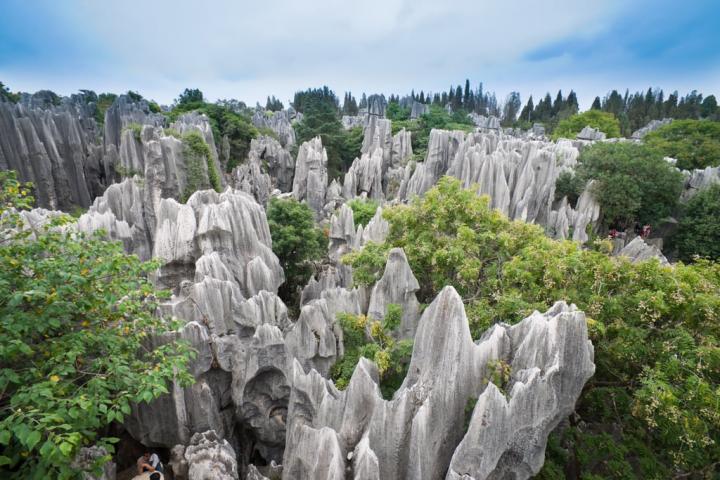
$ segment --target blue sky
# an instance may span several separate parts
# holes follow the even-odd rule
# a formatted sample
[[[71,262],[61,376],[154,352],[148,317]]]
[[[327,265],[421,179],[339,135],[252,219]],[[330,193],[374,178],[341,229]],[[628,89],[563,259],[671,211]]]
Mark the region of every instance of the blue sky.
[[[83,88],[117,93],[131,89],[167,104],[186,87],[199,87],[209,99],[236,98],[251,104],[273,94],[286,102],[295,90],[326,84],[340,94],[350,89],[357,97],[362,92],[407,93],[411,88],[438,91],[470,78],[473,84],[481,81],[501,99],[513,89],[521,92],[523,104],[529,97],[575,89],[584,109],[596,95],[603,95],[613,88],[645,91],[649,86],[684,92],[695,89],[707,95],[720,95],[720,0],[663,0],[389,0],[339,1],[329,0],[199,1],[3,0],[0,9],[0,80],[13,90],[32,91],[47,88],[66,95]]]

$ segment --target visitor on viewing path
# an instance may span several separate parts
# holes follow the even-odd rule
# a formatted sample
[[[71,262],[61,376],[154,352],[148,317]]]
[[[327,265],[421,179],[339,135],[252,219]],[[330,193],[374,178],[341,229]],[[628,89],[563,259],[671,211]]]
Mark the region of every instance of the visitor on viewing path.
[[[151,472],[163,472],[163,466],[157,454],[148,452],[146,451],[142,456],[138,458],[137,463],[138,471],[138,475],[148,471]]]

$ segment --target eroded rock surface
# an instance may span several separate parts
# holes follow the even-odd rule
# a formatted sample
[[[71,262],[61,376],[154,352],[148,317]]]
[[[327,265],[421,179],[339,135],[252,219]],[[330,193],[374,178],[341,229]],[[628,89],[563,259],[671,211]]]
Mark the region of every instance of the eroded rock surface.
[[[391,479],[462,478],[526,478],[538,472],[543,462],[545,443],[551,430],[571,412],[584,384],[594,371],[592,346],[588,339],[584,314],[560,301],[544,314],[535,313],[515,326],[497,324],[477,344],[472,341],[461,299],[452,287],[446,287],[424,313],[420,321],[407,377],[390,402],[380,397],[376,365],[364,359],[360,360],[346,390],[340,391],[314,371],[306,373],[301,364],[295,362],[288,415],[288,431],[284,462],[284,479],[346,479],[346,467],[355,472],[354,478],[373,479]],[[489,373],[500,364],[509,365],[512,373],[508,385],[500,386],[508,392],[507,397],[501,394],[496,385],[488,384]],[[463,429],[466,404],[473,398],[477,398],[468,432]]]

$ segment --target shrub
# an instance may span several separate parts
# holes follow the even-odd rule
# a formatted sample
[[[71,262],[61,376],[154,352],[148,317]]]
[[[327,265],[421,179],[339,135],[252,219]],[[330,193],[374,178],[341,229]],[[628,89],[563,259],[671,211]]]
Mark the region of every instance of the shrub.
[[[82,473],[69,466],[82,446],[99,445],[114,453],[113,444],[119,440],[105,435],[111,422],[121,422],[129,414],[133,403],[150,402],[168,391],[168,384],[174,380],[187,387],[193,379],[186,369],[193,353],[185,342],[169,342],[152,350],[148,349],[148,336],[162,334],[178,327],[177,323],[155,316],[159,299],[169,297],[169,292],[157,292],[147,278],[147,274],[160,266],[157,262],[142,263],[136,256],[125,254],[121,244],[105,241],[102,232],[92,235],[56,228],[71,219],[62,215],[43,227],[36,227],[34,234],[18,228],[23,221],[13,208],[30,208],[29,186],[17,182],[13,172],[0,172],[0,228],[3,240],[0,244],[0,409],[0,474],[3,478],[79,478]],[[98,467],[109,460],[108,456],[98,462]]]
[[[565,197],[567,197],[569,204],[573,207],[575,207],[578,199],[582,192],[585,186],[585,182],[581,178],[570,171],[564,171],[557,177],[555,188],[555,200],[558,201]]]
[[[648,134],[644,139],[646,144],[659,150],[663,155],[677,159],[677,167],[683,169],[700,169],[710,166],[720,166],[720,122],[707,120],[675,120],[670,124],[662,127],[655,131]]]
[[[132,131],[133,135],[133,136],[137,142],[141,142],[142,138],[142,130],[143,126],[141,124],[137,123],[130,123],[125,127],[125,131],[126,130]]]
[[[322,258],[327,248],[327,240],[321,230],[314,225],[314,213],[305,203],[301,203],[293,199],[279,199],[275,198],[270,201],[267,211],[267,215],[272,241],[272,250],[278,257],[285,274],[285,283],[279,288],[279,295],[290,308],[298,309],[299,301],[297,289],[306,285],[312,273],[311,262]]]
[[[676,207],[683,183],[683,176],[656,151],[645,146],[633,143],[597,143],[583,149],[580,156],[576,174],[583,182],[595,180],[594,194],[601,207],[601,211],[606,225],[616,224],[628,227],[636,221],[642,223],[652,223],[670,215]]]
[[[364,225],[366,226],[375,214],[377,210],[378,206],[377,202],[370,200],[353,199],[348,202],[348,206],[352,209],[353,212],[354,224],[356,228],[360,225]]]
[[[605,133],[608,138],[620,137],[620,126],[619,122],[612,113],[605,112],[598,110],[589,110],[585,112],[573,115],[560,121],[554,131],[552,137],[554,141],[560,138],[574,138],[585,126],[589,126]]]
[[[699,192],[687,202],[683,209],[684,213],[679,222],[677,233],[672,239],[672,243],[677,247],[679,259],[690,262],[696,256],[712,259],[716,261],[720,260],[720,185],[714,185]]]
[[[196,131],[191,131],[182,136],[186,166],[186,185],[184,191],[184,197],[183,201],[185,201],[196,191],[206,187],[205,175],[207,170],[207,178],[210,186],[217,191],[221,191],[220,177],[215,166],[211,150],[200,133]]]

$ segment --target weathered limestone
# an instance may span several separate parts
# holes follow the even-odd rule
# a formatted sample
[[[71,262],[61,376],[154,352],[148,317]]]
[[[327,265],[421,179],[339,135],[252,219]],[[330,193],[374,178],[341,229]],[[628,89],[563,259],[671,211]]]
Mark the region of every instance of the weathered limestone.
[[[66,102],[58,106],[51,105],[41,109],[35,102],[28,100],[28,104],[4,102],[0,101],[0,170],[17,170],[19,180],[33,182],[38,205],[45,208],[70,210],[77,206],[88,207],[95,196],[102,194],[108,180],[102,164],[102,146],[98,143],[95,121],[81,104]]]
[[[638,140],[643,139],[647,134],[660,128],[671,123],[673,118],[665,118],[661,120],[652,120],[645,126],[639,129],[632,133],[631,138]]]
[[[325,200],[328,182],[327,163],[327,154],[324,148],[320,136],[303,143],[300,147],[296,164],[295,175],[293,181],[293,196],[299,201],[305,200],[312,209],[316,212],[316,216],[319,218],[325,204]]]
[[[413,100],[410,115],[410,119],[418,119],[423,115],[429,113],[429,105],[424,104]]]
[[[580,140],[597,141],[603,140],[607,137],[605,133],[597,129],[595,129],[589,126],[585,126],[576,136],[576,139]]]
[[[147,101],[143,99],[136,101],[127,95],[123,94],[118,96],[111,106],[105,111],[104,126],[104,133],[103,137],[105,149],[107,152],[112,144],[117,150],[120,147],[121,135],[124,130],[132,124],[158,126],[163,126],[165,123],[165,117],[161,114],[155,114],[150,111]]]
[[[627,257],[631,262],[635,263],[647,260],[655,257],[662,265],[666,265],[670,264],[657,246],[646,243],[641,237],[637,236],[620,250],[619,255]]]
[[[467,115],[478,128],[486,130],[493,130],[497,131],[501,130],[500,119],[492,115],[486,117],[482,115],[473,112]]]
[[[295,133],[291,123],[291,120],[294,114],[294,110],[287,109],[282,111],[274,112],[259,110],[255,111],[252,118],[252,122],[256,127],[263,128],[269,128],[277,134],[280,144],[285,148],[289,148],[296,143]]]
[[[405,175],[398,193],[399,199],[408,199],[415,195],[421,195],[431,188],[447,170],[459,147],[464,140],[465,134],[461,131],[448,131],[433,129],[430,134],[427,153],[425,161],[414,165],[414,171],[412,165],[406,166]]]
[[[681,201],[687,201],[699,191],[714,184],[720,184],[720,167],[707,167],[704,169],[695,169],[688,172],[684,171],[685,179],[684,191],[681,195]]]
[[[461,299],[452,287],[446,287],[424,313],[420,321],[408,375],[390,402],[380,397],[377,368],[370,362],[361,358],[346,390],[340,391],[314,371],[305,372],[301,364],[295,361],[288,415],[287,442],[284,459],[284,478],[305,479],[346,478],[346,459],[351,458],[354,478],[371,479],[399,478],[414,479],[439,478],[475,478],[526,478],[538,472],[543,462],[545,442],[551,430],[571,412],[584,384],[594,371],[592,346],[588,340],[584,314],[560,301],[545,314],[535,313],[515,326],[498,324],[485,334],[478,344],[472,342]],[[499,363],[510,365],[512,374],[506,388],[508,399],[486,380]],[[467,435],[463,430],[466,405],[471,398],[478,398]]]
[[[288,150],[282,147],[280,143],[272,137],[261,135],[258,138],[251,140],[249,156],[249,162],[254,160],[261,164],[270,176],[272,188],[276,188],[282,192],[288,192],[292,190],[292,183],[294,172],[295,162]]]
[[[399,248],[394,248],[389,253],[384,273],[373,289],[370,298],[368,317],[377,320],[384,320],[389,304],[398,304],[402,309],[402,317],[397,332],[399,338],[414,339],[419,317],[420,305],[414,293],[419,290],[420,286],[411,269],[403,250]]]
[[[235,453],[229,443],[217,435],[213,430],[193,435],[190,443],[185,450],[184,455],[188,465],[188,471],[187,476],[188,480],[238,480],[239,478]]]
[[[96,461],[109,454],[104,447],[92,446],[90,447],[83,447],[79,449],[78,453],[70,466],[79,471],[87,471],[92,469]],[[91,473],[83,473],[83,480],[115,480],[117,467],[113,461],[109,461],[103,465],[102,472],[99,476]]]
[[[264,209],[245,193],[229,190],[220,194],[211,190],[194,193],[184,206],[171,199],[163,199],[160,204],[157,221],[157,228],[153,256],[166,262],[157,274],[157,282],[162,285],[172,286],[178,285],[182,279],[189,280],[195,277],[195,262],[202,256],[216,252],[246,297],[250,297],[262,290],[277,292],[277,288],[285,279],[278,260],[271,248],[272,243]]]

